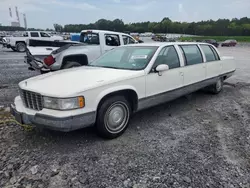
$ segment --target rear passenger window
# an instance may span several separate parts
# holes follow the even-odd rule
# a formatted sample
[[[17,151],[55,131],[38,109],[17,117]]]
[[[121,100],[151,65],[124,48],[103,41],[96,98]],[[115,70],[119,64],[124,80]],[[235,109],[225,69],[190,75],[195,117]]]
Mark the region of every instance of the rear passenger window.
[[[156,68],[158,65],[163,64],[167,64],[169,67],[169,69],[177,68],[180,67],[180,63],[179,58],[174,46],[166,46],[168,47],[164,47],[160,52],[156,60],[153,68]]]
[[[202,55],[197,45],[180,45],[181,49],[182,49],[183,53],[186,63],[186,65],[193,65],[203,63],[203,60]]]
[[[206,45],[200,45],[202,50],[203,50],[204,54],[205,54],[206,60],[207,62],[216,61],[216,59],[215,55],[210,46]]]
[[[120,43],[119,36],[114,34],[105,34],[105,41],[107,46],[120,46]]]
[[[31,37],[39,37],[39,36],[38,32],[30,32]]]
[[[220,59],[218,54],[214,48],[215,47],[210,46],[210,48],[213,52],[215,56],[216,61],[217,60],[221,60]]]

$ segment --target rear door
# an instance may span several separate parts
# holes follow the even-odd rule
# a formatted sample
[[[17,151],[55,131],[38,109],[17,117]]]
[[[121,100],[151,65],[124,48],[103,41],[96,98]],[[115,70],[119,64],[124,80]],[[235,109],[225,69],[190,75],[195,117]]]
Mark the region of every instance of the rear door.
[[[204,44],[200,44],[200,47],[203,53],[205,58],[206,70],[206,77],[207,79],[219,76],[221,74],[222,70],[222,61],[220,61],[219,56],[213,46]]]
[[[206,65],[205,65],[201,51],[198,46],[199,45],[193,44],[186,44],[182,45],[178,45],[182,53],[183,57],[185,61],[185,68],[183,68],[184,78],[184,86],[186,86],[194,84],[202,81],[205,80],[206,76]]]

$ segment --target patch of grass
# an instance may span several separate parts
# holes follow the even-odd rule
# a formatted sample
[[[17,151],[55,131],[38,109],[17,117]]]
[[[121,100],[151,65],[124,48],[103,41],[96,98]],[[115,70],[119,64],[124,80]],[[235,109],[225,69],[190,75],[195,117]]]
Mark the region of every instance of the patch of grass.
[[[8,123],[14,123],[22,127],[24,127],[22,128],[26,131],[32,131],[33,129],[33,127],[29,125],[21,124],[15,120],[13,116],[8,112],[1,110],[0,111],[0,124],[6,125]]]
[[[199,37],[183,37],[182,36],[181,41],[193,41],[200,40],[209,39],[213,39],[219,42],[222,42],[229,39],[233,39],[238,41],[239,42],[250,42],[250,36],[201,36],[203,37],[197,36]]]

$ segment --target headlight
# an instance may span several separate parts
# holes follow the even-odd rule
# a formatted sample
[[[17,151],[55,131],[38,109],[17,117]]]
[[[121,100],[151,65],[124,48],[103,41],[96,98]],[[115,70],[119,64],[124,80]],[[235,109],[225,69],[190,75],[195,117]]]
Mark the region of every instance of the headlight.
[[[80,96],[82,97],[65,98],[64,99],[58,98],[47,97],[43,97],[44,103],[44,108],[59,110],[70,110],[74,109],[83,108],[85,106],[85,102],[84,97]]]

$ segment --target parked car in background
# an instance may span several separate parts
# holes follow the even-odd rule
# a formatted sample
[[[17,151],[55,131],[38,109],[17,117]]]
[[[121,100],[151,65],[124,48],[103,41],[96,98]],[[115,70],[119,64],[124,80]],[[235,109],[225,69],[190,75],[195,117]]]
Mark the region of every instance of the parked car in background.
[[[222,92],[224,80],[232,76],[235,70],[235,63],[233,57],[220,57],[219,53],[213,45],[205,43],[193,43],[172,42],[158,43],[144,43],[131,45],[121,46],[107,52],[91,63],[89,65],[41,75],[23,81],[19,83],[20,95],[15,98],[14,102],[11,106],[11,112],[19,123],[33,125],[61,131],[70,131],[94,125],[101,136],[107,138],[115,138],[121,135],[127,128],[132,114],[137,111],[163,103],[198,90],[204,88],[215,94]]]
[[[219,44],[216,40],[212,39],[206,39],[201,42],[203,42],[211,44],[218,48],[219,46]]]
[[[27,42],[26,55],[24,58],[24,62],[31,66],[27,69],[32,70],[34,70],[39,69],[41,73],[46,72],[46,68],[45,70],[43,66],[43,61],[52,51],[56,50],[61,47],[68,45],[77,44],[81,43],[79,42],[67,40],[61,41],[56,41],[33,39],[28,39]]]
[[[237,41],[235,40],[230,40],[232,39],[228,40],[227,40],[221,43],[221,46],[226,46],[228,47],[232,46],[236,46],[237,45]]]
[[[11,48],[14,51],[21,52],[25,52],[26,48],[26,44],[28,39],[32,39],[49,40],[53,41],[58,40],[64,40],[64,38],[60,36],[55,35],[51,35],[43,31],[25,31],[22,36],[16,37],[5,37],[5,43],[3,43],[3,46],[7,48]]]
[[[77,44],[71,44],[65,45],[52,51],[48,51],[46,47],[40,47],[38,50],[36,47],[32,47],[28,46],[27,49],[27,55],[25,58],[25,63],[29,64],[29,69],[38,70],[42,73],[53,71],[57,71],[62,69],[66,69],[74,67],[86,65],[108,51],[113,49],[119,46],[138,43],[133,37],[127,34],[123,33],[110,31],[100,30],[83,30],[81,33],[79,43]],[[42,59],[39,57],[43,57],[47,54],[46,58]]]

